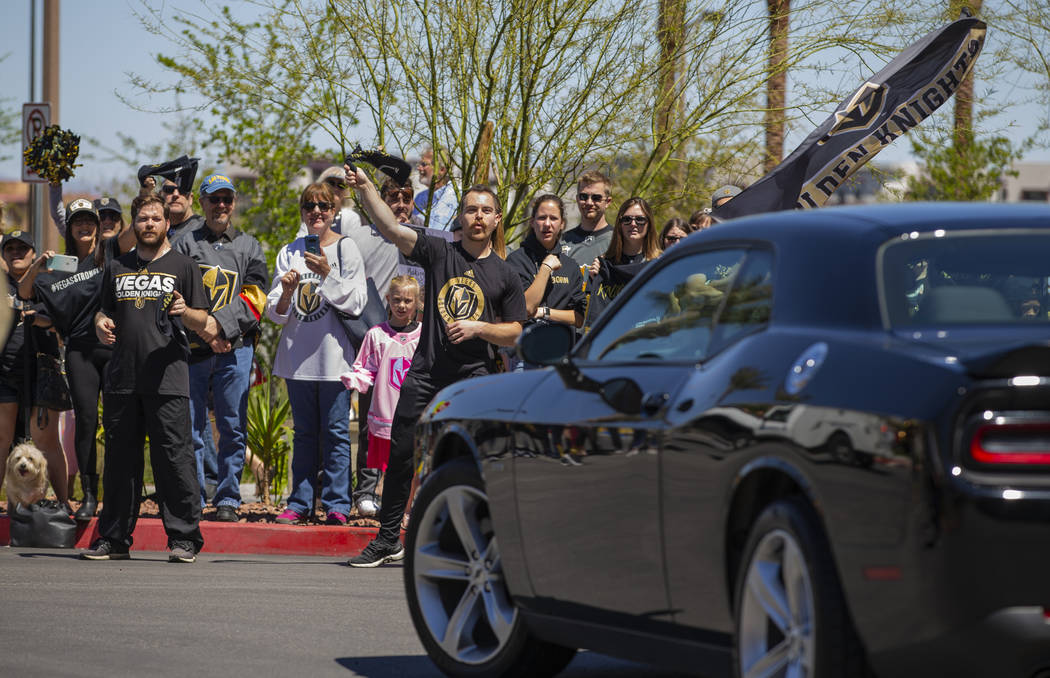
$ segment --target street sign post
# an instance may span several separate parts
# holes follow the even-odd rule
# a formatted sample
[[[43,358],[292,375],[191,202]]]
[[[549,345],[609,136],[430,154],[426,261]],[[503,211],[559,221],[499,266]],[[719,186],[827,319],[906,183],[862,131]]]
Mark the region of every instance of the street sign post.
[[[23,103],[22,146],[23,154],[35,137],[42,133],[45,128],[51,124],[51,108],[50,103]],[[47,183],[47,180],[41,177],[26,166],[23,159],[22,166],[22,181],[33,183]]]

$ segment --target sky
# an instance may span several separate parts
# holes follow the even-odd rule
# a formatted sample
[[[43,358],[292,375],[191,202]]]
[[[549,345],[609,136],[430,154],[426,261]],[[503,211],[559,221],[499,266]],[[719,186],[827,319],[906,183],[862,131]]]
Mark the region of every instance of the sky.
[[[137,111],[122,102],[117,93],[135,97],[129,75],[133,72],[154,80],[165,80],[166,74],[156,62],[156,53],[172,53],[171,44],[144,31],[134,13],[142,6],[140,0],[68,0],[60,5],[60,125],[84,137],[81,146],[82,167],[78,169],[73,187],[95,192],[122,180],[135,169],[118,162],[106,161],[111,149],[120,149],[118,130],[145,143],[163,130],[164,114]],[[21,105],[29,96],[28,49],[31,0],[4,0],[4,19],[0,24],[0,55],[8,55],[0,64],[0,91],[4,106],[17,111],[21,120]],[[150,0],[151,6],[161,8],[167,17],[177,12],[211,16],[220,5],[202,0]],[[20,146],[4,147],[3,155],[14,156],[0,164],[0,180],[18,180],[20,176]],[[911,160],[907,140],[900,140],[883,151],[876,160],[881,163],[896,163]],[[248,1],[227,0],[239,18],[251,18],[260,11]],[[1026,118],[1034,119],[1041,111],[1018,112],[1014,137],[1024,136]],[[1043,162],[1050,161],[1050,152],[1039,150],[1024,159]],[[42,24],[43,2],[37,0],[37,24]],[[799,132],[799,139],[788,138],[788,150],[806,134]],[[142,164],[165,159],[143,158]]]

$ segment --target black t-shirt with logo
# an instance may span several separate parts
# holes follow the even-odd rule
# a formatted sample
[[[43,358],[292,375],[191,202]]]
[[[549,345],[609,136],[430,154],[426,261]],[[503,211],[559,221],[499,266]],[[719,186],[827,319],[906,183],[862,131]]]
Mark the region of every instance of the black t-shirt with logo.
[[[579,268],[571,258],[560,252],[560,246],[556,246],[554,252],[558,256],[561,266],[557,271],[552,272],[539,305],[560,310],[573,310],[581,313],[585,312],[586,302],[582,277]],[[519,277],[523,291],[531,286],[543,261],[549,253],[542,246],[533,233],[529,233],[521,247],[510,254],[506,262],[513,268]]]
[[[208,302],[199,267],[192,259],[176,251],[169,250],[160,257],[143,263],[135,250],[113,260],[105,272],[102,285],[101,310],[114,320],[117,340],[107,370],[105,392],[122,394],[130,393],[189,396],[188,346],[180,342],[175,333],[180,332],[179,322],[171,322],[165,311],[170,306],[175,290],[181,294],[188,308],[208,309]]]
[[[40,302],[55,328],[69,347],[89,349],[99,345],[94,325],[94,317],[100,306],[103,275],[106,265],[120,253],[117,238],[113,236],[99,245],[103,248],[103,265],[97,265],[94,253],[81,259],[76,272],[71,273],[55,271],[42,273],[34,281],[34,298]]]
[[[496,347],[481,339],[473,339],[454,345],[447,336],[446,324],[456,320],[475,320],[492,323],[503,322],[524,322],[527,316],[524,297],[518,277],[507,263],[493,252],[484,258],[476,259],[462,248],[461,242],[451,243],[441,238],[419,234],[410,258],[425,269],[427,282],[425,290],[425,311],[419,344],[412,362],[411,371],[441,382],[448,382],[493,371]]]

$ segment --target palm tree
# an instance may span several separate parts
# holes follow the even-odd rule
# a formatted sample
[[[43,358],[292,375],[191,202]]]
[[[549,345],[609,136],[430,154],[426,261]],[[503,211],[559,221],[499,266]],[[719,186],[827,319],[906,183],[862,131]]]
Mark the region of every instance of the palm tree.
[[[783,156],[785,129],[786,88],[790,5],[790,0],[767,0],[769,28],[769,74],[767,82],[767,105],[765,126],[766,146],[765,171],[769,172],[780,163]]]

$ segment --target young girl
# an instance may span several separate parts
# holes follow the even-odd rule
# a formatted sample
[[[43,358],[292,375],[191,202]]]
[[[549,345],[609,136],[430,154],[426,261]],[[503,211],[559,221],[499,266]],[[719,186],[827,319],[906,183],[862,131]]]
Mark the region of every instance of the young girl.
[[[341,375],[341,381],[347,389],[366,393],[373,384],[375,388],[367,416],[368,430],[367,467],[386,471],[389,458],[392,420],[398,400],[403,379],[407,374],[420,337],[420,324],[416,319],[421,299],[421,291],[418,281],[413,276],[401,275],[391,279],[386,299],[389,307],[390,320],[371,328],[366,335],[350,372]]]

